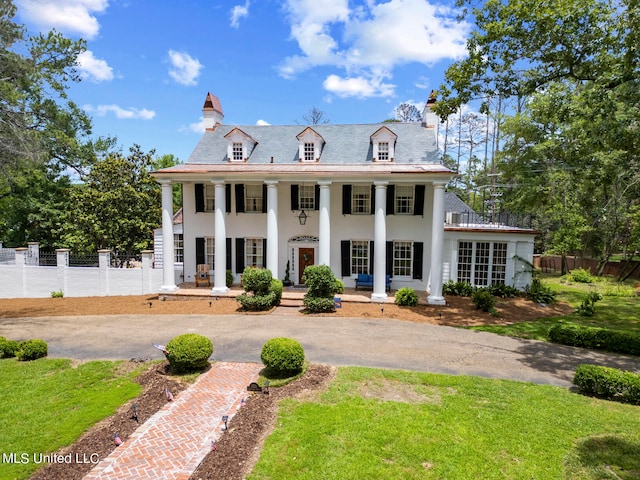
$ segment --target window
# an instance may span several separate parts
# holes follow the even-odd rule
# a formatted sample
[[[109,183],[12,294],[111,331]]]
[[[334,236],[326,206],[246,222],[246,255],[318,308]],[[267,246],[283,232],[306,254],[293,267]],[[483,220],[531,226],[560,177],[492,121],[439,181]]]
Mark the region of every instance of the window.
[[[351,243],[351,274],[369,274],[369,241],[353,240]]]
[[[263,190],[262,185],[246,185],[244,191],[245,189],[245,212],[262,212]]]
[[[351,214],[370,214],[371,210],[371,186],[355,186],[355,184],[352,188],[352,203]]]
[[[378,145],[378,158],[377,156],[378,161],[389,161],[389,143],[387,142],[379,142]]]
[[[233,160],[234,161],[243,161],[244,157],[243,152],[243,144],[239,142],[234,142],[232,146]]]
[[[211,212],[215,210],[215,186],[213,185],[206,184],[204,189],[205,203],[205,212]]]
[[[414,187],[412,186],[397,185],[395,188],[395,195],[394,204],[395,214],[414,214]]]
[[[184,263],[184,243],[183,234],[174,234],[174,257],[176,263]]]
[[[305,142],[304,145],[304,161],[315,161],[315,148],[314,143]]]
[[[300,185],[298,190],[299,196],[299,201],[298,205],[300,210],[315,210],[315,185]]]
[[[263,239],[251,238],[246,238],[245,241],[245,267],[256,267],[261,268],[263,265]]]
[[[404,276],[411,277],[412,273],[412,242],[408,241],[393,241],[393,272],[394,276]]]
[[[473,242],[459,241],[458,258],[458,281],[465,282],[480,287],[496,284],[505,284],[506,278],[507,246],[507,242]]]
[[[215,246],[215,237],[205,237],[205,262],[208,266],[210,270],[214,270]]]

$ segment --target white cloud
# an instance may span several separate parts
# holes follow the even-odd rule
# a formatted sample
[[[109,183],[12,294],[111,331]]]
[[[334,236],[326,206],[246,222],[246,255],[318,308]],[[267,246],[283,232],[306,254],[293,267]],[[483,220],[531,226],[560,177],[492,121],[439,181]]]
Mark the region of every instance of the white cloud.
[[[178,83],[187,86],[192,86],[197,84],[197,80],[203,65],[198,60],[193,58],[185,52],[178,52],[173,50],[169,50],[168,55],[172,67],[169,71],[169,75]]]
[[[325,79],[325,87],[339,96],[388,96],[394,93],[393,85],[383,83],[380,78],[391,78],[394,67],[410,63],[432,64],[443,59],[454,59],[465,55],[465,44],[470,25],[456,21],[456,11],[448,7],[432,4],[427,0],[368,0],[350,10],[348,0],[287,0],[286,6],[292,39],[296,41],[302,53],[286,58],[279,68],[280,75],[289,79],[299,73],[317,66],[332,66],[345,71],[344,79],[334,74]]]
[[[199,121],[191,124],[187,127],[180,127],[179,130],[180,132],[191,131],[197,133],[201,133],[205,132],[206,128],[212,123],[209,119],[206,123],[204,117],[200,117]]]
[[[34,24],[43,31],[54,29],[70,34],[77,34],[88,40],[95,38],[99,32],[100,24],[94,15],[104,12],[108,6],[108,0],[18,0],[16,3],[19,9],[21,17],[28,22]]]
[[[248,16],[249,12],[249,4],[250,6],[249,0],[247,0],[244,5],[235,5],[231,11],[231,27],[238,29],[239,27],[239,20],[244,17]]]
[[[111,105],[100,105],[96,106],[88,105],[84,105],[83,108],[86,111],[101,117],[105,116],[109,113],[113,113],[117,119],[135,119],[150,120],[154,118],[156,114],[154,111],[146,109],[138,109],[131,107],[126,109],[112,103]]]
[[[271,125],[270,123],[262,119],[259,119],[256,123],[257,126],[267,126]]]
[[[94,57],[93,52],[88,50],[77,56],[78,68],[84,78],[97,82],[108,81],[114,79],[113,69],[109,66],[105,60],[99,59]]]
[[[356,97],[360,98],[379,97],[393,96],[395,85],[383,82],[383,78],[367,78],[363,76],[346,78],[342,78],[336,75],[329,75],[323,83],[323,87],[328,91],[340,97]]]

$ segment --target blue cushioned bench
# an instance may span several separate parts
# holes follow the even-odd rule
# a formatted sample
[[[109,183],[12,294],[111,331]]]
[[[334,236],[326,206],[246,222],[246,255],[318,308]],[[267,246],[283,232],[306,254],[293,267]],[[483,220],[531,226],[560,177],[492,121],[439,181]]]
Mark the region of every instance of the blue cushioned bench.
[[[358,274],[355,283],[355,289],[362,288],[373,288],[374,280],[374,276],[371,274]],[[386,275],[385,280],[385,290],[390,291],[391,278],[390,275]]]

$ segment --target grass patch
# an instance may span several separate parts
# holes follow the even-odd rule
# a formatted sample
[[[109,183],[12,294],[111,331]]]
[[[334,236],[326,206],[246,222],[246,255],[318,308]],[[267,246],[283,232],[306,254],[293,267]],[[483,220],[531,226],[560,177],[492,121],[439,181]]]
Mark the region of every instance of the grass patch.
[[[594,315],[590,317],[584,317],[576,314],[514,323],[510,325],[493,325],[470,327],[471,329],[490,332],[508,336],[539,340],[548,341],[548,331],[551,326],[561,323],[569,325],[598,327],[630,332],[640,333],[640,318],[637,313],[640,309],[640,297],[634,295],[633,283],[619,283],[603,277],[594,277],[594,282],[590,284],[567,281],[566,277],[557,277],[546,276],[542,281],[558,294],[558,300],[567,303],[575,308],[593,291],[603,295],[602,300],[597,302]]]
[[[573,394],[566,389],[518,382],[469,377],[355,368],[341,368],[327,391],[316,401],[285,400],[281,403],[277,428],[267,440],[262,454],[249,479],[344,479],[367,478],[404,479],[452,478],[461,479],[546,478],[610,478],[596,475],[600,468],[610,468],[619,473],[619,478],[640,479],[637,468],[640,422],[638,407],[613,403]],[[592,443],[606,438],[607,448],[588,456]]]
[[[124,374],[118,368],[122,362],[94,361],[74,366],[70,360],[44,358],[29,362],[19,362],[14,359],[0,360],[0,435],[1,455],[27,453],[32,460],[33,455],[50,453],[74,442],[81,434],[98,421],[113,414],[119,406],[140,393],[140,386],[132,380],[140,371],[129,372]],[[1,461],[0,466],[0,478],[15,479],[25,479],[40,466],[32,461],[23,464]]]

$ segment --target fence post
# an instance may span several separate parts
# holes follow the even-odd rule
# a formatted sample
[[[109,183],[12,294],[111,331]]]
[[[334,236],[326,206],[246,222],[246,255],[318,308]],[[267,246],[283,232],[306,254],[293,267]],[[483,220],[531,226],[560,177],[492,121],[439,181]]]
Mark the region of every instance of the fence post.
[[[28,248],[24,247],[15,248],[15,258],[16,272],[20,280],[19,284],[21,287],[22,297],[27,297],[27,291],[26,270],[27,260]]]
[[[153,259],[154,250],[145,250],[141,252],[142,258],[142,293],[144,294],[152,292],[152,280],[151,271]]]
[[[40,266],[39,257],[39,242],[28,242],[28,254],[27,259],[28,265]]]
[[[66,295],[69,293],[67,287],[67,276],[69,264],[69,249],[56,249],[56,263],[58,275],[58,285],[61,285],[63,294]]]
[[[100,296],[109,296],[109,278],[110,258],[111,250],[106,249],[98,251],[99,257],[99,284]]]

